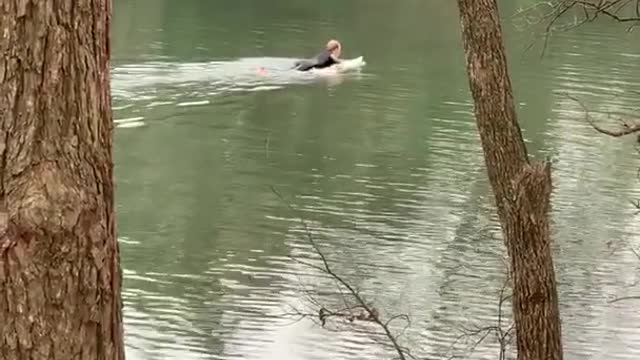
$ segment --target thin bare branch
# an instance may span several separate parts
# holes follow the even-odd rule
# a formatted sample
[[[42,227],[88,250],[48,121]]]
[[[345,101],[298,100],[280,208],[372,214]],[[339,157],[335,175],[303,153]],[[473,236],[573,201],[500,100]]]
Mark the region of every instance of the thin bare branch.
[[[507,270],[508,268],[505,264],[505,278],[499,293],[496,324],[494,325],[479,327],[481,326],[474,326],[474,328],[470,328],[462,326],[462,334],[456,338],[449,348],[449,351],[455,347],[457,343],[464,339],[477,338],[471,346],[467,350],[468,354],[472,353],[489,335],[495,335],[500,346],[499,359],[503,360],[506,359],[508,345],[511,343],[511,334],[514,328],[513,321],[505,331],[503,328],[504,308],[505,302],[509,300],[512,297],[506,293],[510,280],[508,276],[509,272]],[[447,358],[452,359],[456,357],[452,355]]]
[[[403,319],[408,323],[410,323],[410,321],[409,317],[405,314],[400,314],[392,317],[385,322],[385,326],[387,326],[393,321],[397,319]]]
[[[308,225],[304,219],[300,217],[300,222],[305,231],[306,238],[312,247],[314,251],[321,259],[322,266],[318,266],[298,259],[293,259],[296,261],[328,275],[338,283],[338,288],[342,294],[340,287],[345,288],[350,296],[356,301],[356,306],[348,306],[346,298],[343,294],[343,302],[345,302],[346,308],[341,311],[332,311],[321,305],[317,315],[323,327],[329,317],[339,317],[344,318],[350,322],[357,320],[374,322],[383,330],[384,334],[397,354],[400,360],[406,360],[407,357],[414,358],[408,350],[399,344],[398,337],[393,334],[389,326],[393,320],[402,318],[406,320],[408,324],[402,331],[402,335],[410,323],[408,315],[397,315],[384,322],[382,320],[377,309],[368,304],[355,288],[348,282],[333,270],[327,258],[313,237]],[[272,192],[293,212],[297,212],[295,208],[271,185]]]
[[[630,24],[626,31],[631,32],[635,26],[640,25],[640,0],[553,0],[551,1],[542,1],[517,12],[511,19],[524,19],[529,27],[540,25],[543,26],[542,34],[534,37],[531,43],[525,48],[524,52],[529,51],[540,37],[544,38],[540,57],[545,55],[552,32],[564,32],[601,18],[607,18],[620,23]]]
[[[628,297],[623,297],[617,298],[613,300],[610,301],[610,303],[613,303],[621,301],[630,300],[640,300],[640,296],[626,296]]]
[[[640,22],[640,17],[637,13],[628,16],[622,15],[632,2],[629,0],[577,0],[579,1],[571,0],[581,6],[593,16],[596,16],[600,14],[608,17],[618,22]],[[634,0],[636,10],[638,7],[638,0]],[[569,2],[566,0],[561,3]]]
[[[591,125],[595,130],[601,133],[614,137],[619,137],[636,133],[640,131],[640,122],[632,123],[625,120],[619,119],[621,122],[621,129],[615,130],[606,129],[596,124],[591,116],[589,111],[587,107],[578,99],[568,94],[565,94],[568,98],[578,103],[583,110],[585,115],[585,121]]]
[[[289,258],[293,261],[305,266],[312,268],[326,274],[328,274],[330,275],[326,270],[325,268],[321,267],[303,260],[298,259],[292,256],[289,256]]]
[[[630,244],[629,243],[629,248],[636,257],[637,258],[640,260],[640,253],[638,253],[638,251]]]

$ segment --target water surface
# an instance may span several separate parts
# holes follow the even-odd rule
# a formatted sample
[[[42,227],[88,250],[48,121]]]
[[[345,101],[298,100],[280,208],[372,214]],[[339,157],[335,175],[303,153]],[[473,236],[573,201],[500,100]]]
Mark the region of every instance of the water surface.
[[[343,275],[386,315],[407,312],[413,321],[402,340],[420,358],[443,359],[456,354],[471,359],[496,359],[496,339],[489,338],[469,354],[465,343],[450,348],[464,328],[495,323],[499,293],[503,283],[503,249],[486,176],[464,69],[455,2],[410,0],[397,3],[379,0],[329,1],[292,1],[116,0],[114,5],[112,82],[114,99],[118,223],[125,279],[123,292],[127,354],[130,359],[281,359],[296,360],[392,358],[393,353],[365,333],[373,328],[365,326],[335,333],[305,321],[294,323],[283,315],[291,306],[312,306],[300,287],[312,288],[326,305],[340,305],[333,284],[290,257],[316,261],[298,218],[303,216],[337,272]],[[634,210],[628,200],[638,196],[636,139],[613,139],[596,134],[585,122],[580,106],[563,95],[570,91],[590,107],[614,114],[637,112],[639,36],[609,23],[595,23],[554,37],[543,60],[535,50],[523,53],[531,34],[504,22],[521,125],[532,155],[554,159],[553,233],[566,359],[637,359],[640,355],[637,301],[610,303],[616,297],[640,294],[637,284],[639,260],[629,248],[640,247]],[[345,57],[364,56],[367,64],[360,73],[328,77],[293,76],[284,70],[294,58],[311,56],[330,36],[342,39]],[[271,192],[273,186],[300,212],[293,212]],[[522,2],[503,2],[503,15],[511,15]],[[261,65],[269,71],[265,78],[254,71]]]

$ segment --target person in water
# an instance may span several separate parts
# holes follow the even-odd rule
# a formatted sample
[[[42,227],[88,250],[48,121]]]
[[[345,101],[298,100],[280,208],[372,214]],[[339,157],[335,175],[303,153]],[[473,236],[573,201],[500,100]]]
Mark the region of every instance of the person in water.
[[[315,57],[309,60],[302,60],[295,62],[294,69],[301,71],[306,71],[310,70],[314,68],[320,69],[325,68],[331,66],[340,62],[339,58],[341,51],[341,45],[339,41],[333,39],[328,41],[324,50]]]

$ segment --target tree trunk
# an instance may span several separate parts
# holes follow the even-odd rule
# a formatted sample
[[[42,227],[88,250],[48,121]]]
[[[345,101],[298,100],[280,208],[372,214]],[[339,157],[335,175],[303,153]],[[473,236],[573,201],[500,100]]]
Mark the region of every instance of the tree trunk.
[[[549,163],[530,163],[517,120],[500,25],[496,0],[458,0],[469,83],[475,105],[474,110],[483,150],[489,179],[493,190],[503,235],[510,259],[510,272],[513,288],[513,309],[517,340],[518,360],[562,360],[561,331],[556,285],[550,245],[549,214],[552,185]]]
[[[80,360],[124,359],[121,313],[121,275],[115,229],[112,163],[112,125],[109,76],[111,0],[1,0],[0,5],[0,341],[0,358],[4,360]]]

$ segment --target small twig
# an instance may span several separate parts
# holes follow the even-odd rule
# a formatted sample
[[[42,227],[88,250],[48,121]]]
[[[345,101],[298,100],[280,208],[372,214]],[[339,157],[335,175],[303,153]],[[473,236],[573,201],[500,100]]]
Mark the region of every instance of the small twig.
[[[623,297],[617,298],[613,300],[612,300],[608,303],[615,303],[620,301],[631,300],[640,300],[640,296],[626,296],[628,297]]]
[[[314,269],[324,273],[330,275],[326,270],[326,269],[311,263],[292,257],[294,256],[289,256],[290,259],[300,264]]]
[[[270,136],[268,136],[265,140],[265,155],[268,160],[270,156],[269,148],[270,142]]]

